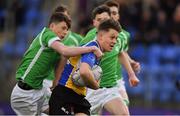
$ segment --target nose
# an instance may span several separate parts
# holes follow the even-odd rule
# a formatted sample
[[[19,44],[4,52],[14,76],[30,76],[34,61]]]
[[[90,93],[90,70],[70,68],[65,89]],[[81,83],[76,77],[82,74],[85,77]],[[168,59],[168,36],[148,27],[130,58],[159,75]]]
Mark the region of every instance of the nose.
[[[117,40],[118,39],[113,39],[113,43],[116,44]]]
[[[65,37],[67,35],[68,31],[69,30],[65,30],[63,34]]]

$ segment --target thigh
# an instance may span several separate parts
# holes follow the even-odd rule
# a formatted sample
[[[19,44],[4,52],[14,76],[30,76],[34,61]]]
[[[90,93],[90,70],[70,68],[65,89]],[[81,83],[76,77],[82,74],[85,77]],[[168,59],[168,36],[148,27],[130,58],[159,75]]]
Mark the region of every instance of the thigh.
[[[34,90],[23,90],[16,85],[13,90],[11,96],[11,106],[13,110],[14,110],[17,115],[36,115],[38,114],[37,109],[37,103],[38,102],[34,101],[33,97],[34,93]]]
[[[83,113],[87,115],[90,115],[90,108],[91,106],[89,102],[84,98],[79,98],[81,99],[77,101],[80,101],[74,104],[74,113],[76,114]]]
[[[124,102],[128,107],[129,104],[129,100],[127,92],[126,93],[125,82],[122,80],[124,79],[122,79],[118,81],[118,84],[119,92]]]
[[[51,88],[44,88],[44,97],[43,95],[44,99],[42,109],[43,112],[46,113],[48,112],[49,106],[49,102],[52,92],[50,89]]]
[[[64,87],[60,86],[56,86],[53,90],[49,101],[49,114],[52,115],[70,115],[74,114],[74,106],[71,101],[73,96],[70,94],[68,89]]]
[[[104,101],[103,107],[112,114],[115,115],[128,115],[129,113],[129,112],[128,108],[124,102],[123,98],[122,97],[119,92],[119,88],[116,86],[115,86],[111,88],[106,88],[106,91],[107,95],[105,100]]]
[[[87,93],[86,98],[89,102],[91,105],[90,111],[92,115],[100,114],[101,110],[103,109],[103,105],[101,104],[103,104],[105,99],[107,95],[106,94],[106,90],[105,92],[104,88],[99,89],[97,90],[93,90],[88,88],[88,89]]]
[[[113,99],[112,99],[104,104],[104,107],[110,114],[115,115],[129,115],[128,107],[124,104],[122,99],[120,98],[115,98]]]

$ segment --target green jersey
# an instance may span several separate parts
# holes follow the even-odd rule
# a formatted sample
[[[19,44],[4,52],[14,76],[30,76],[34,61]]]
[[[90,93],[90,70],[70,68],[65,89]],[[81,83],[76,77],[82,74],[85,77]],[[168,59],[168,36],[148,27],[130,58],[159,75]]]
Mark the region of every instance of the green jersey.
[[[80,43],[82,45],[83,45],[91,41],[95,38],[97,31],[97,30],[98,29],[94,28],[92,29],[87,33],[85,37]]]
[[[62,41],[63,44],[67,46],[79,46],[79,44],[83,37],[80,35],[70,31],[69,32]],[[54,73],[54,69],[53,69],[46,79],[51,80],[53,80],[55,77]]]
[[[102,58],[100,64],[100,65],[102,69],[103,73],[101,78],[100,87],[109,87],[113,86],[117,84],[117,80],[118,80],[122,77],[120,73],[121,73],[121,67],[118,56],[119,56],[119,53],[128,49],[128,44],[127,46],[128,41],[126,37],[125,39],[124,33],[127,31],[123,30],[119,33],[117,40],[117,42],[114,47],[112,51],[110,52],[106,52]],[[95,28],[89,31],[84,39],[85,40],[82,40],[81,44],[85,44],[85,43],[90,41],[93,40],[96,35],[97,30]]]
[[[26,83],[35,89],[39,89],[42,88],[42,84],[43,80],[47,77],[54,67],[59,58],[59,54],[54,50],[50,47],[53,42],[58,40],[59,42],[60,40],[60,38],[53,32],[48,28],[44,28],[41,32],[33,41],[28,49],[24,55],[21,63],[16,73],[16,79],[19,80],[24,80],[25,84]]]
[[[128,46],[130,37],[130,33],[124,30],[124,29],[120,32],[119,37],[120,39],[121,37],[124,41],[123,40],[124,44],[123,42],[124,46],[124,51],[128,52],[126,51],[128,51]],[[117,73],[118,77],[117,75],[118,79],[121,79],[122,77],[122,71],[120,62],[117,66],[117,70],[118,68]]]

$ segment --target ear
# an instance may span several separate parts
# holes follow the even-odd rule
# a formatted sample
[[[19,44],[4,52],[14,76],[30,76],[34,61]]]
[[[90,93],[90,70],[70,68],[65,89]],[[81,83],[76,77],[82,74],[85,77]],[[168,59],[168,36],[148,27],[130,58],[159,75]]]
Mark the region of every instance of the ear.
[[[101,41],[102,40],[103,32],[104,31],[100,31],[99,33],[98,31],[98,37]]]
[[[93,19],[93,26],[96,27],[96,20]]]
[[[49,27],[51,29],[53,29],[55,27],[55,23],[51,23]]]

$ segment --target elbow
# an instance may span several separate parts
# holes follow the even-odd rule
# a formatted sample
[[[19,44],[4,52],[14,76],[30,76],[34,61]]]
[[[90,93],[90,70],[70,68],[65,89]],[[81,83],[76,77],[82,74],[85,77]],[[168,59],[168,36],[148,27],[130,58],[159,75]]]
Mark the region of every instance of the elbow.
[[[82,68],[80,68],[79,72],[81,77],[83,78],[86,77],[88,75],[87,71]],[[83,80],[84,80],[85,79],[83,79]]]

